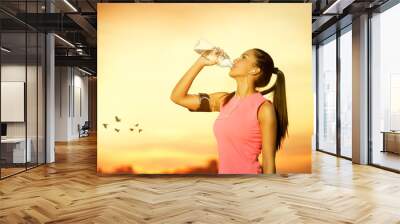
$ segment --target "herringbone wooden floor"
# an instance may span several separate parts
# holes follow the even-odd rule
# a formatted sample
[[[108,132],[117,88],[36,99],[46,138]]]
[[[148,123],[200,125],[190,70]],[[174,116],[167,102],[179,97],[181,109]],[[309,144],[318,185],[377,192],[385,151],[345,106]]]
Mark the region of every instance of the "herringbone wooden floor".
[[[0,223],[374,223],[400,223],[400,175],[372,167],[355,165],[348,161],[318,152],[313,154],[313,174],[302,175],[298,174],[287,177],[275,176],[184,176],[123,176],[101,177],[96,175],[96,138],[91,137],[67,144],[58,144],[56,148],[57,163],[40,167],[7,179],[0,181]]]

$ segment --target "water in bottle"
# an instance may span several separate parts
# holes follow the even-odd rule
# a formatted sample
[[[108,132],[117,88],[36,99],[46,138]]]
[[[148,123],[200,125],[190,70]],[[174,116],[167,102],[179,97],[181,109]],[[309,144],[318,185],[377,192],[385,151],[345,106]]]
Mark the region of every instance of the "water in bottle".
[[[210,51],[216,48],[217,47],[204,39],[200,39],[194,48],[195,52],[196,52],[199,54],[201,54],[206,51]],[[219,56],[218,57],[218,62],[217,64],[222,67],[232,67],[233,65],[232,61],[230,59],[229,55],[224,52],[224,54]],[[211,57],[209,54],[207,57]],[[210,58],[209,58],[209,59],[213,60]]]

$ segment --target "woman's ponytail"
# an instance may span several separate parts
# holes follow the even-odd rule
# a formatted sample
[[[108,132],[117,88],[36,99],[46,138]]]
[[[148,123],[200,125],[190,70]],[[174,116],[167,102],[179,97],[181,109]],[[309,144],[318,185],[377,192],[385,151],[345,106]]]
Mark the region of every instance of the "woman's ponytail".
[[[274,92],[273,99],[273,104],[275,109],[277,125],[276,140],[276,151],[281,147],[282,142],[288,133],[288,119],[287,108],[286,95],[285,80],[284,73],[274,66],[273,58],[266,52],[258,48],[254,48],[254,53],[256,57],[256,65],[262,70],[261,75],[255,82],[255,86],[260,88],[268,85],[270,81],[272,74],[276,74],[276,80],[275,84],[271,87],[261,92],[261,94],[265,95],[271,92]]]
[[[282,141],[286,136],[288,132],[288,119],[287,108],[286,95],[285,80],[284,73],[277,68],[274,68],[273,73],[275,73],[277,76],[275,84],[273,88],[274,90],[273,100],[273,104],[275,108],[276,113],[277,123],[276,148],[279,149],[281,145]]]

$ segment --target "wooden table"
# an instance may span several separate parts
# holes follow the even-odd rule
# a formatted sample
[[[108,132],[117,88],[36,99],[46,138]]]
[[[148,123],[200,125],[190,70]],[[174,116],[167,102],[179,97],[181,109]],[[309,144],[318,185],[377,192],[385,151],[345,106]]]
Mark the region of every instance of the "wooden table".
[[[398,154],[400,154],[400,131],[384,131],[380,132],[383,133],[383,148],[382,152],[390,152]]]

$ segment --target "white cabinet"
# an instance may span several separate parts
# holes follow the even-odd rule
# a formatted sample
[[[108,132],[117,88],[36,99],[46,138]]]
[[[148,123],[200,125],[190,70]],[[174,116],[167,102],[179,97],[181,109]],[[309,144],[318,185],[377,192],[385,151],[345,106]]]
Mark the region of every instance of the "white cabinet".
[[[15,163],[20,163],[31,162],[32,160],[32,155],[31,151],[32,147],[32,142],[30,138],[27,138],[27,149],[25,152],[25,138],[8,138],[6,139],[2,139],[1,142],[2,145],[7,145],[7,147],[12,147],[12,162]]]

